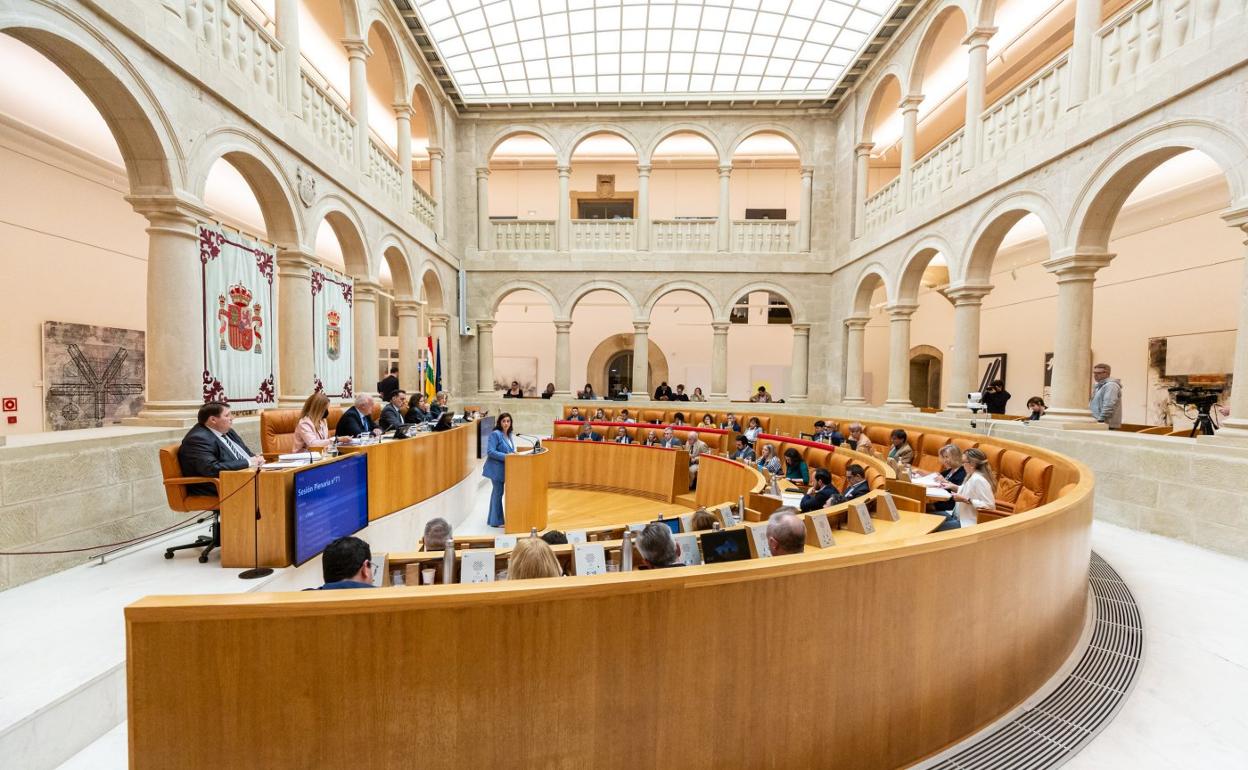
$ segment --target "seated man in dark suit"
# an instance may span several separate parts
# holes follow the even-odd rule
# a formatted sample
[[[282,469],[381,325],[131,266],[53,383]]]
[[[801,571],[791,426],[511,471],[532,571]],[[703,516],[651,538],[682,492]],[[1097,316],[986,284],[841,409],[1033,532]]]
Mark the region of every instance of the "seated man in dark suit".
[[[407,394],[402,389],[394,391],[389,401],[383,408],[380,414],[380,426],[383,431],[391,431],[405,423],[403,411],[407,401]]]
[[[668,425],[664,430],[662,439],[658,445],[664,448],[684,448],[684,443],[677,437],[676,437],[672,428]]]
[[[572,421],[580,421],[584,422],[588,419],[587,416],[581,414],[578,407],[572,406],[567,420]]]
[[[718,425],[722,429],[734,431],[739,433],[742,431],[740,422],[733,413],[728,413],[725,420]]]
[[[867,482],[865,478],[865,471],[861,465],[854,463],[846,467],[845,485],[845,489],[842,495],[842,500],[847,501],[865,495],[869,490]]]
[[[679,544],[675,542],[671,529],[663,523],[651,522],[638,535],[636,545],[642,559],[642,563],[639,568],[643,570],[668,568],[684,566],[679,559],[681,552]]]
[[[593,430],[589,422],[582,423],[580,431],[575,438],[579,441],[586,441],[601,442],[603,439],[601,434]]]
[[[177,454],[183,476],[218,477],[223,470],[240,470],[261,465],[265,461],[262,456],[254,454],[232,428],[233,415],[227,403],[207,403],[198,410],[198,424],[190,429],[184,438]],[[187,486],[187,494],[217,496],[217,490],[210,484]]]
[[[374,566],[371,560],[371,549],[367,542],[355,537],[348,536],[336,539],[327,546],[322,555],[322,566],[324,583],[318,590],[373,588],[373,572]]]
[[[844,442],[845,438],[843,434],[833,428],[828,427],[824,420],[819,420],[814,423],[815,431],[813,435],[813,440],[818,442],[829,443],[835,446],[839,446]]]
[[[380,429],[372,420],[373,400],[371,396],[365,394],[355,395],[354,406],[346,410],[338,421],[336,428],[336,436],[343,437],[352,437],[364,434],[371,434],[375,431],[379,433]]]
[[[836,504],[841,502],[841,497],[832,485],[831,473],[826,468],[820,468],[815,471],[811,488],[802,498],[800,502],[800,509],[803,513],[823,508],[830,504]]]

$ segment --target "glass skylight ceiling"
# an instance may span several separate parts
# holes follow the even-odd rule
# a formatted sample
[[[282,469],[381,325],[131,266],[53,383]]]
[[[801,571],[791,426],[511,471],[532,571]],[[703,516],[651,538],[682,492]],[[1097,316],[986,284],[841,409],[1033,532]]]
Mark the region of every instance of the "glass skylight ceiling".
[[[547,101],[643,101],[823,98],[876,31],[896,0],[417,0],[414,4],[466,104]]]

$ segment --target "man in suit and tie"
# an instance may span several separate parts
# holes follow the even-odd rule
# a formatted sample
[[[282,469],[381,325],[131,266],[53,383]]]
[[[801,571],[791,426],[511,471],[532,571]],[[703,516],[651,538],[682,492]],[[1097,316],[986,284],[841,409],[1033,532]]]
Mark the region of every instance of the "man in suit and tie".
[[[811,488],[802,498],[800,502],[800,509],[803,513],[826,507],[830,504],[836,504],[841,502],[841,498],[833,486],[830,472],[824,468],[820,468],[815,471]]]
[[[364,434],[370,434],[381,431],[372,419],[373,406],[373,398],[365,393],[355,396],[353,407],[346,410],[338,421],[336,428],[336,435],[342,437],[352,437]]]
[[[603,440],[602,435],[593,430],[590,422],[583,422],[580,431],[576,437],[578,441],[587,441],[600,442]]]
[[[846,467],[845,485],[845,489],[842,495],[843,500],[846,501],[865,495],[869,490],[865,476],[865,471],[861,465],[854,463]]]
[[[391,431],[404,424],[405,420],[402,409],[406,406],[407,398],[406,392],[400,389],[393,392],[388,402],[383,408],[380,415],[380,426],[383,431]]]
[[[262,456],[254,454],[232,428],[233,416],[230,408],[226,403],[207,403],[198,410],[198,422],[185,436],[178,451],[179,462],[184,476],[219,477],[221,470],[240,470],[261,465],[265,461]],[[217,496],[217,491],[212,484],[189,485],[186,492],[191,495]]]
[[[680,439],[676,437],[672,428],[669,426],[664,429],[663,437],[659,445],[664,448],[683,448],[684,444]]]

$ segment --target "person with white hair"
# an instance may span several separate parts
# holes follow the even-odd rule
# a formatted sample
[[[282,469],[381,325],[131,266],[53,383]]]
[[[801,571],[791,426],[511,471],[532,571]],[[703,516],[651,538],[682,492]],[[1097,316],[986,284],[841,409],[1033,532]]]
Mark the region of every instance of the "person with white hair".
[[[335,429],[337,437],[350,437],[370,434],[375,435],[380,434],[380,428],[373,419],[374,401],[371,395],[359,394],[354,397],[354,405],[343,413],[338,422]]]
[[[797,511],[788,505],[775,510],[769,518],[766,533],[769,551],[774,556],[804,553],[806,533],[804,522],[796,515]]]
[[[656,569],[683,566],[679,560],[680,554],[680,547],[675,541],[671,530],[667,525],[656,522],[651,522],[642,529],[637,539],[637,549],[642,557],[643,563],[640,569]]]
[[[688,441],[685,447],[689,450],[690,460],[689,472],[690,474],[690,490],[696,487],[700,455],[710,452],[710,448],[705,442],[701,441],[696,431],[691,431],[688,436]]]

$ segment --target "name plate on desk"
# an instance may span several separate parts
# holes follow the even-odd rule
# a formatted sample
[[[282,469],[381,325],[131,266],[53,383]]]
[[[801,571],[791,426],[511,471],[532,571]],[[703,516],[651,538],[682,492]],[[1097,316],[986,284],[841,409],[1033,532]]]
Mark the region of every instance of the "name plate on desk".
[[[517,540],[517,535],[505,535],[497,535],[494,540],[494,545],[495,549],[510,549],[515,547]]]
[[[680,553],[679,560],[682,565],[691,566],[702,564],[702,560],[698,542],[697,535],[691,533],[676,535],[675,540],[680,549]]]
[[[479,549],[465,552],[461,558],[460,583],[478,583],[493,582],[495,578],[495,554],[494,550]]]
[[[576,544],[573,549],[573,562],[574,572],[577,576],[594,575],[606,573],[606,563],[605,550],[603,544],[599,542],[586,542]]]
[[[847,527],[850,531],[861,534],[873,534],[875,530],[866,504],[861,502],[852,502],[848,509],[848,516]]]
[[[680,514],[679,517],[682,532],[693,532],[693,513],[686,513],[684,514]]]
[[[580,544],[589,542],[586,530],[570,530],[565,533],[568,544],[573,545]]]
[[[899,516],[895,501],[892,495],[887,492],[883,492],[877,497],[873,512],[873,517],[883,520],[895,522],[899,521]]]
[[[740,522],[735,515],[730,504],[724,504],[717,510],[722,524],[725,528],[734,526]]]
[[[766,532],[766,525],[762,526],[747,526],[750,536],[750,540],[751,554],[753,558],[766,558],[772,555],[769,548]]]
[[[806,521],[807,536],[806,544],[821,548],[829,548],[835,545],[832,528],[827,513],[815,511],[807,514]]]
[[[628,525],[628,530],[635,533],[639,533],[644,529],[648,522],[643,522],[639,523],[632,523]]]

